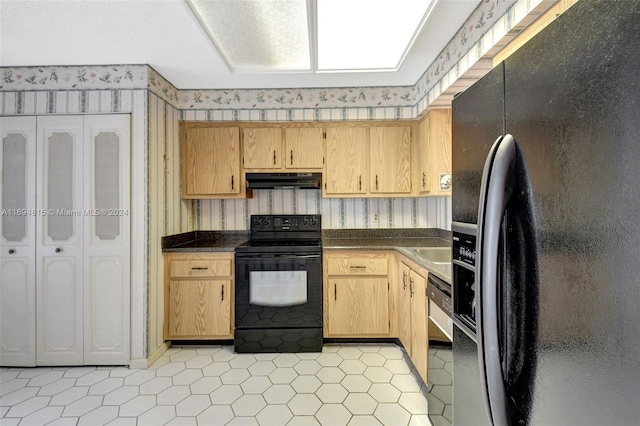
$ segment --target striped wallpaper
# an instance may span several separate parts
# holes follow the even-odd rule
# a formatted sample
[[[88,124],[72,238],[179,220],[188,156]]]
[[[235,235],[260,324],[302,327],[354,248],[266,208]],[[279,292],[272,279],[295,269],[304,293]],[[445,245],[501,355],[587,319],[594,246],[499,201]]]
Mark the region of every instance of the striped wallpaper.
[[[430,228],[451,229],[451,198],[447,196],[410,198],[356,198],[322,199],[320,190],[254,190],[254,198],[247,200],[195,200],[196,229],[205,230],[248,230],[250,214],[322,214],[322,229],[418,228]],[[374,214],[377,213],[378,221],[374,221]]]
[[[180,195],[179,114],[178,110],[151,92],[148,92],[148,134],[149,138],[147,167],[148,171],[148,262],[149,280],[147,306],[149,332],[147,338],[149,348],[147,357],[163,344],[164,302],[163,284],[164,280],[163,258],[160,241],[162,236],[183,232],[189,230],[188,221],[192,205],[191,201],[181,201]]]

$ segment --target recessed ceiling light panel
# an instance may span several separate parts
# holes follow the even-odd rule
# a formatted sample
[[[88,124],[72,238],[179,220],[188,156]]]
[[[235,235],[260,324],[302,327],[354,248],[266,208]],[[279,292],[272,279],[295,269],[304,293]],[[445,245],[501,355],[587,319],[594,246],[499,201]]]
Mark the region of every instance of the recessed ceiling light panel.
[[[232,71],[236,72],[291,71],[311,71],[307,1],[300,0],[187,0],[188,5],[222,55]]]
[[[198,21],[226,62],[231,71],[240,73],[263,72],[306,72],[394,71],[398,69],[421,30],[437,0],[185,0]]]

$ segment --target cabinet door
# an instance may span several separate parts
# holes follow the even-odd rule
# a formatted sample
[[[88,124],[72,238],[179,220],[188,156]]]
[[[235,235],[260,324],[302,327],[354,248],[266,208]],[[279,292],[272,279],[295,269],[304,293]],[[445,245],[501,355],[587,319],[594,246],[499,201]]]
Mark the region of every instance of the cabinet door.
[[[36,174],[36,117],[2,117],[0,121],[0,178],[3,183],[0,187],[0,209],[2,213],[0,221],[0,358],[2,366],[34,366],[36,362],[36,331],[35,238],[36,202],[35,188]]]
[[[232,289],[230,280],[177,280],[169,282],[169,337],[201,338],[208,337],[230,337],[232,333],[231,324],[231,299]]]
[[[425,383],[427,383],[428,351],[428,322],[427,303],[428,301],[426,292],[427,284],[427,279],[421,275],[412,270],[410,274],[411,310],[411,323],[412,349],[411,358],[422,378]]]
[[[399,266],[398,295],[399,293],[398,308],[398,328],[399,338],[407,353],[411,356],[412,351],[411,320],[411,306],[410,283],[410,268],[404,263],[400,262]]]
[[[130,359],[129,341],[130,325],[130,268],[129,264],[130,218],[129,212],[130,188],[129,172],[130,132],[129,115],[85,116],[84,123],[85,168],[84,201],[83,206],[93,212],[84,218],[84,363],[90,365],[110,365],[127,364]]]
[[[366,194],[368,189],[367,180],[367,171],[368,157],[367,153],[368,129],[352,127],[326,128],[326,161],[324,177],[325,181],[325,195],[354,194]]]
[[[243,165],[245,169],[278,169],[282,168],[283,159],[282,152],[282,128],[245,128],[243,131]]]
[[[375,193],[411,193],[411,129],[407,126],[401,127],[371,127],[370,132],[370,192]]]
[[[323,145],[323,128],[287,128],[285,131],[285,168],[322,169],[324,160]]]
[[[430,172],[429,163],[431,154],[429,152],[429,129],[430,115],[428,114],[420,123],[417,127],[417,132],[416,139],[418,155],[418,164],[419,174],[418,178],[419,182],[420,193],[429,193],[431,189],[432,174]]]
[[[186,130],[183,140],[182,165],[183,188],[182,197],[186,198],[222,194],[239,194],[241,186],[240,171],[240,144],[238,127],[214,127],[210,128],[194,127]]]
[[[36,253],[37,349],[37,365],[78,365],[83,363],[83,225],[85,210],[83,195],[84,172],[83,167],[83,116],[68,116],[64,117],[48,116],[38,118],[37,157],[39,175],[37,185],[37,206],[48,213],[37,217],[36,232],[38,239]]]
[[[437,109],[429,112],[426,118],[419,126],[418,145],[419,149],[420,179],[420,192],[432,195],[451,195],[450,179],[451,169],[451,109]]]
[[[356,336],[379,335],[388,335],[390,327],[389,318],[389,291],[387,278],[334,277],[329,279],[328,308],[328,330],[330,335],[343,336],[352,335]]]

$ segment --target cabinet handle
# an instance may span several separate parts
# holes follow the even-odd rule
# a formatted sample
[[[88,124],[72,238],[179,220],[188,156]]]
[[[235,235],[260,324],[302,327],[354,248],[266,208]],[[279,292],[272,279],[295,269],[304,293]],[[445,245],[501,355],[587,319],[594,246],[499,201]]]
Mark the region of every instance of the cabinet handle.
[[[350,268],[353,269],[366,269],[366,266],[356,265],[350,265]]]
[[[422,179],[423,189],[424,189],[426,185],[426,175],[423,171],[422,178]]]
[[[273,163],[275,166],[276,162],[276,152],[274,149],[273,154]]]
[[[410,278],[410,297],[412,298],[414,293],[413,284],[414,283],[413,278]]]
[[[361,175],[359,175],[359,190],[362,190],[362,188]]]
[[[338,285],[334,284],[334,301],[337,300],[337,286]]]
[[[375,186],[377,192],[378,189],[378,175],[376,175],[375,178]]]
[[[221,288],[221,301],[224,301],[224,283]]]
[[[293,152],[291,149],[290,156],[290,164],[293,165]]]
[[[403,279],[402,277],[403,285],[403,290],[406,290],[406,278],[407,276],[406,271],[403,271]]]
[[[9,254],[13,254],[15,253],[15,249],[9,249],[8,252]]]
[[[207,270],[210,268],[206,267],[192,267],[191,270],[198,271]]]
[[[60,253],[64,250],[61,248],[56,248],[55,251],[55,253]]]
[[[231,189],[234,190],[234,175],[232,175],[231,178]]]

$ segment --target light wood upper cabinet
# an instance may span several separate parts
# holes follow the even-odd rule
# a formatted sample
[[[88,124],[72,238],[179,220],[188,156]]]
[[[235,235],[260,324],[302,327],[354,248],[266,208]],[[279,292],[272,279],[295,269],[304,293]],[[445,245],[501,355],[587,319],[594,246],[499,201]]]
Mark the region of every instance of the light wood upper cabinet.
[[[282,138],[282,128],[278,127],[253,128],[248,127],[243,129],[243,167],[246,169],[279,169],[283,167]]]
[[[233,337],[233,300],[234,296],[233,263],[233,253],[208,253],[188,254],[176,253],[165,255],[165,313],[164,336],[166,340],[227,339]]]
[[[431,110],[422,121],[391,121],[377,122],[365,121],[343,122],[266,123],[238,122],[229,123],[186,122],[182,124],[182,198],[243,198],[250,195],[245,193],[245,172],[323,172],[322,196],[326,198],[357,197],[401,197],[427,195],[450,195],[450,189],[440,187],[451,177],[451,109]]]
[[[285,128],[285,168],[292,169],[322,169],[324,164],[323,135],[323,129],[319,127],[301,127],[297,128]]]
[[[243,186],[240,171],[240,129],[236,127],[206,127],[184,126],[182,136],[182,198],[227,198],[245,196],[241,192]]]
[[[417,180],[419,184],[420,194],[431,195],[451,195],[450,177],[452,168],[451,163],[451,109],[435,109],[430,111],[418,126],[416,142],[418,146],[418,172]]]
[[[370,193],[396,194],[401,193],[410,193],[412,188],[411,181],[411,130],[410,126],[396,127],[370,127]]]
[[[326,131],[326,162],[324,172],[325,187],[323,191],[325,196],[350,195],[357,194],[366,194],[368,190],[367,176],[368,152],[368,139],[369,129],[365,127],[328,127]]]
[[[324,337],[393,337],[395,329],[395,294],[390,287],[390,255],[384,251],[332,251],[324,253]]]

